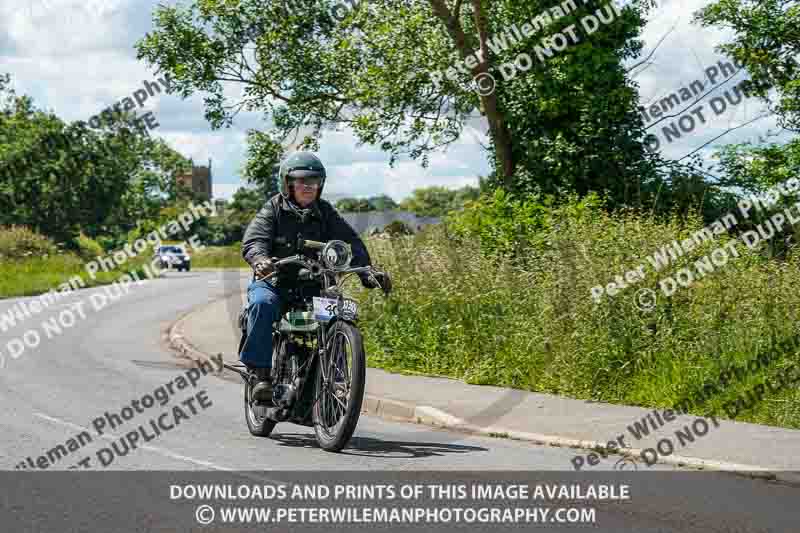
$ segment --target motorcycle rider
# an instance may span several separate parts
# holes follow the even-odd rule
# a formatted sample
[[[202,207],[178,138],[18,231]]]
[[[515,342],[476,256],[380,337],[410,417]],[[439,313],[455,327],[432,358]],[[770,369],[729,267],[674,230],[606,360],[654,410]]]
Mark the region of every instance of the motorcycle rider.
[[[320,198],[327,178],[325,168],[319,158],[309,152],[296,152],[283,161],[279,170],[280,192],[272,197],[256,215],[245,231],[242,243],[242,256],[255,272],[247,291],[248,301],[246,335],[240,354],[240,361],[256,374],[258,382],[253,390],[253,397],[265,401],[273,396],[270,376],[272,361],[272,323],[280,319],[283,304],[299,294],[306,296],[319,296],[320,285],[315,282],[304,282],[297,279],[300,267],[290,266],[283,268],[272,282],[260,279],[275,273],[272,257],[279,259],[300,253],[312,257],[310,250],[297,250],[298,238],[325,242],[331,240],[341,240],[351,245],[352,255],[351,267],[370,266],[371,260],[365,245],[356,232],[339,214],[329,202]],[[360,274],[362,285],[367,288],[381,287],[389,293],[391,280],[379,274],[372,277]]]

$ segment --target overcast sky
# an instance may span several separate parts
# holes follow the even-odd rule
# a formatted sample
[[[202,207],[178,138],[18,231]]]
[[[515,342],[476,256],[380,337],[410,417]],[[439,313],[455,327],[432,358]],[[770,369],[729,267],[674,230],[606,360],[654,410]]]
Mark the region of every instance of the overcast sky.
[[[135,58],[134,43],[152,30],[151,13],[158,0],[0,0],[0,73],[11,72],[17,92],[31,95],[39,106],[51,110],[67,121],[84,120],[140,89],[145,80],[154,80],[153,72]],[[469,130],[445,152],[433,155],[426,170],[414,161],[402,161],[390,169],[387,155],[369,146],[358,147],[349,131],[327,133],[321,144],[320,156],[330,171],[325,196],[370,196],[384,193],[400,201],[416,187],[435,185],[454,187],[477,183],[477,176],[487,174],[489,169],[479,133]],[[665,96],[698,79],[709,85],[704,70],[723,58],[713,49],[727,39],[720,31],[704,29],[690,23],[692,12],[707,4],[708,0],[667,0],[654,11],[644,33],[646,56],[674,23],[675,27],[651,58],[652,63],[637,75],[642,103]],[[196,96],[187,100],[164,94],[149,98],[143,106],[156,114],[160,127],[154,132],[183,154],[201,164],[213,158],[214,197],[229,197],[242,183],[239,170],[244,162],[245,129],[266,127],[258,114],[239,114],[232,128],[212,131],[204,119],[202,98]],[[711,139],[762,114],[763,106],[753,98],[716,115],[709,110],[708,98],[701,103],[707,122],[670,144],[661,137],[661,151],[670,158],[680,158]],[[720,138],[715,145],[751,140],[757,142],[760,135],[776,130],[774,117],[766,117]],[[747,76],[743,71],[711,96],[723,96],[723,91]],[[786,133],[772,139],[779,142],[788,140]],[[709,157],[715,143],[700,153]],[[650,130],[660,130],[668,121]]]

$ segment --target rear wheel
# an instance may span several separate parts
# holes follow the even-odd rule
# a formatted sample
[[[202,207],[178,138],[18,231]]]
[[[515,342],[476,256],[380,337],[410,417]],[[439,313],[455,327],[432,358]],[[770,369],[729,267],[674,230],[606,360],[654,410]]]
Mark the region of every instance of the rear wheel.
[[[265,437],[269,436],[277,422],[267,418],[267,410],[270,406],[266,404],[255,402],[251,400],[251,391],[255,384],[255,378],[254,376],[249,379],[244,388],[244,400],[245,416],[248,428],[252,435]]]
[[[268,437],[277,422],[267,418],[267,410],[270,406],[264,403],[253,402],[250,397],[256,382],[254,377],[247,381],[244,387],[244,417],[247,422],[247,429],[249,429],[251,434],[257,437]]]
[[[249,430],[252,435],[265,437],[269,436],[277,423],[277,421],[267,418],[267,413],[268,409],[274,407],[271,403],[257,402],[252,400],[252,390],[257,382],[256,376],[251,374],[246,383],[244,389],[244,400],[245,416]],[[278,349],[282,343],[273,342],[273,359]],[[244,342],[244,333],[240,345]]]
[[[315,432],[320,446],[327,451],[337,452],[346,446],[355,430],[360,414],[365,386],[366,363],[362,337],[358,329],[352,324],[345,322],[337,322],[330,331],[326,358],[319,358],[319,367],[315,382],[315,401],[313,409],[313,419]]]

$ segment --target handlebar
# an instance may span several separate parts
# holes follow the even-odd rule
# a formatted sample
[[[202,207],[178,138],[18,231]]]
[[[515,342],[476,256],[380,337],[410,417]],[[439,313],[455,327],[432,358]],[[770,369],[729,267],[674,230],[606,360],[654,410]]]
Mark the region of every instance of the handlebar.
[[[270,273],[255,279],[272,281],[277,277],[280,269],[290,265],[300,266],[298,273],[298,279],[310,281],[321,277],[326,292],[330,281],[329,274],[335,275],[332,283],[338,288],[348,274],[367,275],[373,280],[377,274],[389,275],[372,266],[356,267],[341,269],[332,269],[326,268],[324,260],[315,261],[299,253],[293,256],[271,260],[274,268]],[[327,243],[302,238],[298,233],[297,240],[297,250],[307,249],[323,251],[329,244],[333,246],[334,241]],[[377,286],[384,287],[379,281]],[[387,289],[383,291],[388,294]],[[391,287],[391,281],[388,286]]]
[[[319,264],[312,263],[308,259],[301,255],[294,255],[273,262],[276,270],[263,278],[259,279],[267,279],[276,275],[278,270],[283,267],[290,265],[296,265],[308,270],[311,276],[315,277],[319,276],[323,269]],[[373,266],[366,266],[364,267],[354,267],[338,271],[337,273],[342,274],[353,273],[358,274],[375,270]],[[320,244],[324,245],[324,243],[319,243],[316,241],[304,241],[302,244],[309,246]]]
[[[326,243],[321,242],[307,239],[298,238],[298,248],[305,248],[312,249],[321,250],[325,247]]]

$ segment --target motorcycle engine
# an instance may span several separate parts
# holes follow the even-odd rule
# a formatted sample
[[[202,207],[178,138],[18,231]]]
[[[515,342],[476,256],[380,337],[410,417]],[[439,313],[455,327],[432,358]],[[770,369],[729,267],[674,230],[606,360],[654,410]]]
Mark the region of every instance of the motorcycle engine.
[[[290,408],[294,403],[300,379],[297,375],[299,366],[298,361],[298,347],[287,339],[279,351],[278,359],[273,366],[273,370],[275,373],[275,384],[273,388],[273,400],[276,406],[286,408]]]

